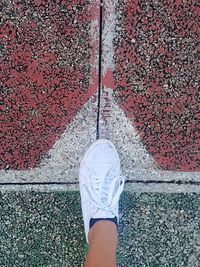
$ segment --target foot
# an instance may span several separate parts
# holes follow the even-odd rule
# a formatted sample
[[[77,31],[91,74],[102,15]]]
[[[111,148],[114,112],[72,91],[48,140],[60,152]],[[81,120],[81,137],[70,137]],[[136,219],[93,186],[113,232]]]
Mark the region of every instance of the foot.
[[[120,163],[119,156],[116,149],[114,145],[110,140],[101,139],[94,142],[89,148],[85,154],[83,158],[80,166],[79,175],[79,184],[81,197],[81,201],[84,224],[86,238],[87,244],[88,242],[89,225],[91,218],[113,218],[116,216],[119,224],[119,199],[122,192],[124,188],[125,178],[120,176]]]

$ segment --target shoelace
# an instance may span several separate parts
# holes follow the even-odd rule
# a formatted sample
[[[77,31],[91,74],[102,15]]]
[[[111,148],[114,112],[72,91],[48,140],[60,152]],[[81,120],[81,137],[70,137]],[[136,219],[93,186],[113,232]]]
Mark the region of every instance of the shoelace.
[[[86,187],[86,190],[91,200],[96,207],[103,210],[108,211],[112,210],[116,205],[119,200],[120,195],[122,192],[124,187],[125,181],[125,177],[121,176],[115,176],[110,185],[110,188],[108,194],[107,202],[106,204],[102,203],[101,196],[102,191],[102,187],[100,188],[99,193],[100,194],[96,194],[94,189],[98,190],[97,189],[99,186],[99,179],[102,179],[102,177],[98,177],[95,173],[91,174],[90,173],[90,177],[88,177],[93,179],[92,187],[94,188]],[[113,198],[113,193],[117,181],[119,182],[119,186],[115,194]],[[113,170],[109,170],[107,175],[109,175],[109,173]],[[91,172],[91,168],[90,171]]]

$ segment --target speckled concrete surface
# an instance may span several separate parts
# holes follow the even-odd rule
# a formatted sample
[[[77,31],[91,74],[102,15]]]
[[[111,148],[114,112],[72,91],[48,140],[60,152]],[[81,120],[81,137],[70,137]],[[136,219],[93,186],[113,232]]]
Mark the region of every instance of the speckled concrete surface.
[[[67,1],[39,0],[18,2],[3,0],[1,4],[1,35],[2,41],[1,50],[1,83],[2,119],[0,156],[0,182],[77,182],[80,159],[90,143],[95,140],[96,130],[99,45],[100,5],[98,1]],[[130,180],[184,180],[200,181],[199,166],[200,151],[197,79],[197,59],[196,61],[198,31],[197,8],[194,1],[185,2],[182,6],[179,1],[134,1],[130,2],[109,0],[103,3],[103,18],[102,89],[100,127],[100,137],[110,138],[116,145],[121,157],[123,174]],[[184,23],[179,23],[184,17]]]
[[[5,267],[40,267],[76,267],[82,265],[87,248],[84,233],[79,194],[78,189],[78,170],[81,157],[96,136],[98,66],[99,0],[68,1],[40,0],[26,1],[2,0],[0,4],[2,17],[0,35],[3,41],[0,47],[1,58],[0,67],[2,71],[0,76],[3,87],[1,91],[2,114],[0,158],[0,182],[19,182],[19,185],[5,185],[0,187],[0,266]],[[108,0],[103,3],[102,96],[101,101],[100,137],[107,137],[115,143],[120,154],[123,172],[128,180],[200,181],[199,166],[199,151],[197,76],[196,42],[199,35],[197,21],[197,9],[195,1],[147,1],[115,1]],[[188,192],[199,192],[200,187],[195,184],[160,184],[128,183],[120,201],[120,219],[118,257],[118,267],[157,266],[197,267],[200,260],[200,201],[199,194]],[[47,185],[20,185],[28,182],[47,182]],[[61,185],[50,185],[49,182],[66,182]]]
[[[63,267],[65,266],[76,267],[82,266],[87,249],[84,233],[80,202],[80,195],[78,191],[66,192],[54,192],[50,193],[40,192],[29,191],[25,192],[12,192],[0,194],[0,207],[1,211],[0,218],[1,225],[0,230],[1,239],[0,260],[0,266],[5,267],[9,267],[13,266],[20,267],[38,266],[47,267]],[[117,256],[119,267],[131,267],[152,266],[167,267],[171,266],[178,267],[198,267],[200,259],[200,229],[199,225],[200,217],[200,195],[194,194],[150,194],[144,193],[142,194],[123,192],[120,201],[120,212],[119,243]]]
[[[199,92],[198,87],[199,83],[198,66],[198,46],[200,33],[199,14],[199,9],[196,1],[153,1],[149,0],[117,1],[110,0],[104,3],[103,59],[102,98],[102,135],[116,141],[119,147],[123,147],[123,150],[132,150],[131,157],[136,157],[132,162],[140,161],[141,167],[152,156],[158,169],[187,172],[200,172],[200,142],[199,127],[200,123],[199,108]],[[132,125],[134,131],[139,137],[138,147],[145,147],[147,154],[145,158],[138,156],[139,150],[131,143],[135,143],[129,138],[120,138],[125,131],[126,123],[122,123],[118,129],[118,140],[115,139],[114,125],[120,120],[113,108],[117,103],[124,112]],[[121,156],[125,162],[126,155],[121,152]],[[126,167],[131,168],[131,164],[127,161]]]
[[[47,152],[43,160],[38,167],[27,170],[0,170],[1,183],[9,183],[16,182],[20,183],[25,182],[60,182],[76,182],[78,179],[78,169],[82,158],[89,145],[95,140],[96,136],[96,112],[94,112],[96,109],[96,101],[97,97],[95,94],[82,108],[80,112],[76,115],[73,121],[66,127],[65,131],[60,138],[54,145],[52,149]]]
[[[95,1],[67,2],[57,3],[53,1],[22,1],[18,4],[13,1],[2,1],[2,14],[1,33],[3,43],[1,47],[1,67],[3,71],[1,75],[1,82],[3,86],[1,93],[3,109],[0,155],[0,181],[9,183],[14,182],[43,182],[77,180],[78,169],[81,158],[89,145],[96,139],[97,97],[98,47],[99,7]],[[51,52],[54,57],[49,59]],[[38,84],[41,78],[43,84]],[[35,61],[36,67],[32,66]],[[35,78],[33,82],[30,77]]]
[[[99,5],[94,1],[53,1],[49,0],[19,1],[12,1],[2,0],[1,5],[1,60],[0,64],[1,70],[1,83],[3,89],[0,93],[2,106],[1,126],[0,169],[20,171],[38,167],[49,151],[61,137],[66,128],[97,90],[98,73],[98,35]],[[82,141],[81,135],[89,140],[88,135],[96,134],[91,128],[96,129],[96,123],[91,118],[96,112],[97,105],[93,98],[93,110],[88,110],[88,115],[83,115],[91,119],[86,133],[84,126],[84,120],[79,123],[79,127],[67,147],[68,149],[79,148]],[[65,154],[61,146],[59,153]],[[79,131],[79,137],[75,136]],[[84,151],[78,150],[79,154]]]

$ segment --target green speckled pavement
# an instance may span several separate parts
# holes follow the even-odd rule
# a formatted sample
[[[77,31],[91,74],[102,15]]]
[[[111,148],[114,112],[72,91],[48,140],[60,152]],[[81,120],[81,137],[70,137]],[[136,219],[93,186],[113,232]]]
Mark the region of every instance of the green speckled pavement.
[[[0,267],[63,267],[65,266],[76,267],[82,266],[87,250],[87,244],[85,240],[84,228],[82,218],[80,195],[79,191],[57,192],[48,193],[44,192],[25,191],[27,192],[2,192],[0,196],[0,234],[1,238],[0,251]],[[200,230],[199,226],[200,218],[200,196],[196,194],[180,194],[146,193],[137,194],[124,191],[121,196],[119,207],[120,222],[119,229],[119,243],[117,255],[118,267],[144,267],[149,266],[153,267],[157,266],[162,267],[198,267],[200,259]]]

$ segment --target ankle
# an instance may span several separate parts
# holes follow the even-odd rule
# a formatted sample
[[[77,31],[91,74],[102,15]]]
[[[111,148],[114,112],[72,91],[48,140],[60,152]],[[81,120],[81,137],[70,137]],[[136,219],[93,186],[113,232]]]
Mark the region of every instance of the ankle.
[[[88,236],[89,244],[94,243],[95,240],[102,239],[106,241],[109,240],[110,235],[112,235],[114,237],[114,241],[118,242],[118,233],[116,224],[114,222],[107,220],[99,220],[90,228]]]

